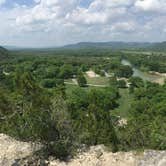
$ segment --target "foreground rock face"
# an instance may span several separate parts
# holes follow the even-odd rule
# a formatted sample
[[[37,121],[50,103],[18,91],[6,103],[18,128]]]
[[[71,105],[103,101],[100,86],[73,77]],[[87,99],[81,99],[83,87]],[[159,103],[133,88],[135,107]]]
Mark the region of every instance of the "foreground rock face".
[[[78,155],[75,159],[72,160],[68,163],[66,163],[58,161],[52,161],[50,162],[50,166],[135,166],[136,164],[136,159],[134,153],[131,152],[127,153],[121,152],[117,153],[113,153],[109,152],[106,151],[104,146],[98,145],[100,146],[97,146],[91,147],[89,151],[83,153]]]
[[[145,151],[143,155],[143,156],[140,157],[137,164],[139,166],[166,166],[166,151],[161,151],[147,150],[149,151]]]
[[[68,163],[57,161],[58,160],[52,161],[50,162],[50,166],[166,166],[166,151],[155,151],[151,150],[140,153],[139,154],[135,152],[124,152],[112,153],[105,150],[104,146],[100,146],[102,145],[99,146],[91,147],[90,150],[84,153],[80,154],[74,159],[72,160]]]
[[[72,160],[68,163],[57,161],[50,161],[50,166],[166,166],[166,151],[155,151],[151,150],[143,152],[138,153],[134,152],[124,152],[112,153],[105,150],[105,147],[100,145],[101,146],[95,146],[90,148],[90,150],[84,153],[80,154],[74,159]]]
[[[29,143],[21,142],[17,141],[10,137],[3,134],[0,134],[0,166],[10,166],[14,163],[15,159],[23,158],[27,156],[32,155],[33,151],[37,151],[35,150],[39,149],[39,146]]]
[[[40,146],[29,143],[21,142],[15,140],[10,137],[6,136],[7,135],[0,134],[0,166],[166,166],[166,151],[156,151],[150,150],[137,154],[139,153],[133,152],[124,152],[112,153],[107,151],[105,147],[101,145],[92,147],[88,150],[85,152],[81,152],[73,159],[66,163],[58,160],[56,160],[52,157],[50,157],[49,161],[47,161],[38,157],[39,156],[34,156],[33,153],[37,150],[39,150]],[[16,160],[16,159],[20,159],[21,160]]]

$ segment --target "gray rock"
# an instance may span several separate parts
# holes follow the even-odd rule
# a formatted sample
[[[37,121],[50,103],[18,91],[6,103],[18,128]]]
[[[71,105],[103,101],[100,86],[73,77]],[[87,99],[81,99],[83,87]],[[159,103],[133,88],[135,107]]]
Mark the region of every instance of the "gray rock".
[[[38,156],[39,155],[34,155],[34,152],[40,149],[41,147],[42,146],[31,143],[21,142],[3,134],[0,134],[0,166],[166,166],[166,151],[147,150],[139,154],[135,152],[120,152],[114,153],[107,151],[104,145],[93,146],[86,150],[80,150],[78,154],[75,158],[69,160],[69,162],[64,162],[57,160],[53,157],[49,157],[48,161],[43,158]]]

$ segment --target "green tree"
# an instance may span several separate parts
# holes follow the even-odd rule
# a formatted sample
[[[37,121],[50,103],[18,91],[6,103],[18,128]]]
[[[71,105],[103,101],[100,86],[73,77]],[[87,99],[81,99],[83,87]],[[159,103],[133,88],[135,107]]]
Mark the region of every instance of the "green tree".
[[[126,84],[125,80],[119,80],[117,83],[118,88],[126,88]]]
[[[144,83],[142,79],[139,77],[131,77],[129,80],[129,81],[134,88],[144,87]]]
[[[130,77],[133,75],[133,71],[131,66],[126,66],[122,65],[117,69],[116,74],[116,76],[121,77],[129,78]]]
[[[83,74],[79,74],[77,77],[77,81],[79,86],[82,87],[83,87],[87,86],[87,82],[86,79]]]
[[[52,125],[56,127],[57,134],[53,140],[53,142],[50,142],[48,146],[49,150],[48,151],[55,155],[59,158],[61,158],[63,159],[72,154],[75,147],[74,146],[74,140],[75,140],[73,131],[72,126],[70,115],[68,112],[68,110],[67,105],[65,101],[60,95],[56,96],[52,99],[51,116]],[[55,134],[53,130],[52,133],[53,136]]]

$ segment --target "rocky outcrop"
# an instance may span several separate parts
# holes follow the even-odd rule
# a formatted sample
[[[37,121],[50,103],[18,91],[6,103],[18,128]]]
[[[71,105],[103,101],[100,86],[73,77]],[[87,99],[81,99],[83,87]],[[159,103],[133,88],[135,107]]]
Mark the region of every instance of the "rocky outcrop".
[[[135,154],[131,152],[127,153],[122,152],[114,153],[108,152],[104,146],[100,145],[99,146],[95,146],[91,147],[88,151],[80,154],[73,159],[69,162],[68,163],[62,162],[56,160],[54,161],[50,161],[50,166],[134,166],[136,165],[136,161]]]
[[[137,166],[166,166],[166,151],[160,151],[148,150],[144,152],[143,155],[138,158]]]
[[[2,134],[0,134],[0,166],[10,166],[14,163],[16,159],[23,158],[27,156],[32,155],[33,152],[39,149],[39,147],[41,146],[30,143],[16,141],[16,140],[6,135]]]
[[[56,160],[50,162],[50,166],[166,166],[166,151],[158,151],[148,150],[144,152],[123,152],[113,153],[109,152],[104,148],[106,147],[99,145],[101,146],[97,146],[91,147],[89,151],[83,153],[78,155],[75,159],[72,160],[68,163],[61,162]]]
[[[15,160],[15,162],[11,165],[14,166],[48,166],[49,165],[49,161],[46,160],[40,156],[36,155],[32,155],[21,159]]]
[[[156,151],[150,150],[143,152],[140,153],[136,152],[123,152],[113,153],[106,151],[105,147],[100,145],[100,146],[91,147],[89,151],[83,153],[78,155],[78,156],[67,163],[58,161],[57,160],[51,161],[50,162],[49,166],[166,166],[166,151]]]
[[[85,151],[80,151],[76,157],[67,162],[64,162],[57,160],[53,157],[51,157],[47,160],[38,156],[37,156],[32,153],[38,150],[39,150],[41,146],[30,143],[22,142],[17,141],[13,139],[12,138],[2,134],[0,134],[0,166],[166,166],[166,151],[158,151],[148,150],[144,152],[122,152],[114,153],[107,151],[106,147],[102,145],[96,146],[91,147]]]

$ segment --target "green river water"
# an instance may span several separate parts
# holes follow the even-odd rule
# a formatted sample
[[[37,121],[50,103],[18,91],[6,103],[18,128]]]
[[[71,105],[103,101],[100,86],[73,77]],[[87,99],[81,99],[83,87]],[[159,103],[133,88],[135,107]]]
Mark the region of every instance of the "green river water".
[[[120,62],[124,65],[127,65],[132,66],[133,70],[134,71],[133,76],[142,78],[144,81],[156,82],[157,83],[163,84],[165,79],[165,77],[163,76],[158,75],[154,74],[151,74],[147,72],[144,72],[140,70],[135,67],[127,60],[124,60],[124,59]]]

